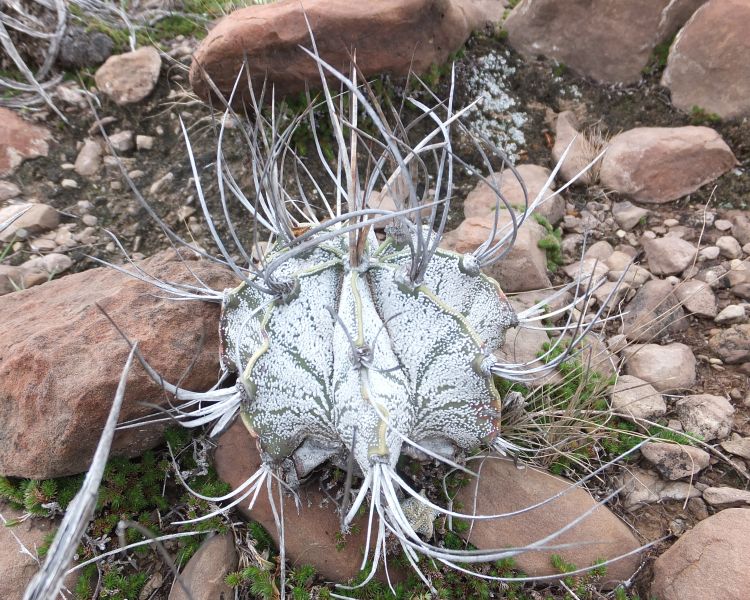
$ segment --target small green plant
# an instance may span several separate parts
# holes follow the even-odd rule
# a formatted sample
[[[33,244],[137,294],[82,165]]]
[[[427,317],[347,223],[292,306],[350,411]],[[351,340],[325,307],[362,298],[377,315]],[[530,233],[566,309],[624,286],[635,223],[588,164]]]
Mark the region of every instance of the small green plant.
[[[562,232],[561,228],[554,228],[545,217],[536,213],[531,214],[537,222],[545,229],[546,233],[544,237],[538,241],[538,247],[546,251],[547,267],[551,272],[555,272],[563,262],[562,249]]]
[[[674,35],[655,46],[650,59],[646,67],[643,68],[642,73],[645,75],[659,74],[666,67],[669,54],[669,51],[674,40]]]
[[[703,108],[698,106],[692,106],[690,114],[690,121],[691,125],[715,125],[721,122],[721,118],[718,114],[710,112]]]

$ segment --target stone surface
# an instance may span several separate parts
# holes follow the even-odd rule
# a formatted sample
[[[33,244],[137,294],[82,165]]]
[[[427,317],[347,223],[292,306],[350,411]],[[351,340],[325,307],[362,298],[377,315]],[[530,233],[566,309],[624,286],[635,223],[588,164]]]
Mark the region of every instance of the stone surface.
[[[623,487],[622,494],[625,509],[631,510],[643,505],[663,502],[670,500],[682,501],[688,498],[701,497],[701,492],[688,482],[666,481],[654,473],[637,467],[632,467],[622,477],[620,483]]]
[[[612,389],[611,396],[612,411],[631,415],[635,419],[647,419],[651,420],[655,417],[663,416],[667,409],[666,402],[660,393],[650,384],[632,375],[620,375]]]
[[[496,356],[505,362],[518,364],[527,363],[535,363],[539,364],[537,357],[542,348],[543,344],[549,342],[549,338],[546,332],[538,329],[532,329],[517,327],[506,330],[505,342],[501,349],[496,352]]]
[[[721,396],[705,394],[687,396],[677,401],[676,406],[677,415],[686,433],[701,435],[704,441],[709,441],[726,438],[731,431],[734,408],[728,400]]]
[[[710,113],[716,113],[725,119],[750,115],[750,62],[746,60],[750,52],[750,39],[747,34],[746,26],[750,19],[750,6],[746,0],[710,0],[697,11],[676,38],[670,50],[666,68],[662,78],[662,84],[670,89],[673,104],[688,113],[696,106]]]
[[[655,389],[661,392],[690,389],[694,386],[696,378],[696,361],[692,351],[687,345],[680,343],[672,343],[664,345],[649,344],[639,345],[631,345],[623,351],[626,359],[625,366],[625,373],[639,378],[653,385]]]
[[[109,269],[98,268],[60,278],[39,287],[0,297],[0,352],[0,474],[44,479],[85,471],[100,435],[128,352],[128,346],[95,305],[99,303],[132,340],[139,342],[141,352],[156,370],[173,383],[179,380],[195,358],[195,365],[182,383],[185,388],[203,390],[214,384],[218,370],[218,307],[204,302],[188,303],[156,298],[156,288]],[[139,364],[134,366],[128,380],[127,393],[120,417],[121,421],[153,412],[140,402],[163,403],[167,400],[161,388],[150,380]],[[151,426],[119,432],[113,445],[113,455],[136,456],[159,441],[162,429]],[[194,282],[184,266],[171,252],[163,253],[144,263],[144,269],[168,280]],[[234,285],[234,278],[226,271],[203,261],[187,260],[194,272],[219,290]]]
[[[111,55],[114,45],[113,41],[107,34],[97,31],[89,31],[82,27],[68,25],[60,45],[57,61],[64,69],[77,70],[88,67],[94,67],[100,65]]]
[[[54,532],[58,523],[54,520],[37,518],[17,522],[23,517],[23,512],[12,508],[0,499],[0,597],[4,600],[22,600],[25,588],[39,568],[38,550],[45,542],[45,537]],[[6,526],[6,523],[19,522],[12,526]],[[29,553],[24,552],[24,547]]]
[[[56,227],[59,223],[59,213],[53,208],[44,204],[35,204],[25,203],[23,204],[16,204],[0,209],[0,223],[5,223],[13,219],[13,222],[0,231],[0,242],[5,242],[12,239],[18,230],[23,229],[32,234],[43,232]],[[19,213],[24,213],[19,217],[14,219]]]
[[[747,320],[745,305],[732,304],[725,307],[718,313],[714,320],[715,323],[721,325],[741,323]]]
[[[476,497],[476,514],[496,514],[515,511],[547,499],[567,488],[569,481],[530,467],[518,469],[511,460],[493,459],[482,462],[479,482],[470,483],[459,491],[457,498],[462,504],[465,512],[471,512]],[[476,521],[467,537],[468,541],[482,549],[519,546],[531,543],[559,529],[595,505],[593,498],[584,489],[576,488],[534,510],[504,519]],[[555,538],[554,543],[581,543],[557,552],[579,567],[591,566],[599,557],[613,558],[637,548],[639,544],[627,526],[605,507],[599,507],[588,517],[569,531]],[[550,562],[551,552],[528,552],[514,557],[515,565],[529,575],[549,575],[557,573]],[[629,577],[640,562],[639,556],[630,556],[608,566],[606,580],[621,581]]]
[[[693,280],[689,280],[680,283],[675,287],[674,292],[678,300],[686,311],[695,315],[709,318],[713,318],[718,314],[718,310],[716,297],[709,285],[704,282]]]
[[[722,448],[728,452],[735,455],[740,456],[746,460],[750,460],[750,437],[745,437],[725,441],[721,443]]]
[[[648,442],[641,447],[641,453],[659,472],[662,476],[669,480],[676,480],[695,475],[709,465],[710,459],[709,453],[697,447],[661,442]]]
[[[622,332],[632,341],[644,342],[655,341],[687,329],[688,325],[684,312],[673,292],[674,288],[671,283],[663,280],[652,280],[644,283],[635,296],[626,306],[626,313],[622,319]]]
[[[708,488],[703,491],[703,498],[709,505],[719,507],[725,507],[746,505],[750,505],[750,491],[724,486],[720,487],[712,487]]]
[[[109,142],[113,150],[118,153],[126,153],[132,151],[135,147],[135,138],[132,131],[127,130],[115,133],[109,136]]]
[[[675,200],[695,191],[705,184],[712,181],[735,166],[736,160],[731,150],[716,131],[707,127],[686,126],[682,127],[641,127],[632,129],[616,135],[611,139],[601,165],[599,176],[603,186],[631,197],[638,202],[659,204]]]
[[[4,201],[18,197],[21,193],[20,188],[14,183],[10,181],[4,180],[0,180],[0,202],[4,202]]]
[[[704,600],[710,598],[726,600],[745,600],[750,586],[750,569],[747,569],[746,559],[750,552],[750,509],[736,508],[722,511],[700,522],[691,530],[686,533],[655,561],[653,582],[651,586],[651,596],[663,600]]]
[[[741,324],[731,326],[723,330],[712,336],[709,340],[709,346],[725,363],[732,364],[744,363],[750,361],[750,324]]]
[[[230,533],[213,536],[203,542],[196,552],[190,559],[180,575],[181,580],[189,594],[177,583],[173,584],[168,600],[231,600],[235,597],[234,592],[224,581],[225,576],[237,569],[238,557],[235,547],[234,536]]]
[[[96,174],[101,166],[103,150],[100,144],[95,140],[88,138],[84,142],[76,158],[74,169],[78,174],[84,177],[90,177]]]
[[[50,278],[48,272],[43,273],[36,269],[28,269],[20,266],[0,265],[0,295],[3,295],[22,290],[38,285],[45,282]]]
[[[334,506],[315,485],[304,486],[300,493],[303,508],[298,512],[291,498],[285,496],[284,505],[285,531],[285,545],[290,566],[311,565],[328,581],[343,582],[355,576],[359,571],[366,539],[366,526],[357,533],[346,536],[344,546],[340,547],[337,535],[340,530],[340,522]],[[218,440],[214,460],[217,473],[220,478],[236,488],[258,469],[261,463],[256,444],[241,421],[237,420]],[[267,494],[262,492],[251,512],[247,510],[248,502],[241,503],[238,508],[245,516],[261,523],[278,544],[278,534]],[[393,565],[389,565],[390,573],[393,577]]]
[[[515,167],[525,186],[528,195],[525,197],[520,183],[511,171],[507,170],[503,173],[494,173],[491,177],[494,184],[508,203],[518,209],[523,209],[526,202],[531,203],[542,192],[550,174],[549,169],[536,165],[525,164]],[[465,217],[485,217],[493,215],[498,203],[498,198],[496,194],[488,184],[482,181],[467,195],[463,208]],[[565,212],[565,202],[562,196],[558,195],[542,203],[534,212],[544,217],[553,225],[562,220]],[[549,198],[555,187],[553,182],[544,198]],[[500,201],[499,206],[501,211],[505,209],[504,203]]]
[[[279,2],[238,9],[220,20],[201,43],[194,55],[190,73],[190,82],[196,94],[205,100],[211,92],[205,77],[209,77],[228,98],[246,55],[249,62],[249,73],[259,85],[267,75],[269,88],[273,83],[277,97],[304,91],[305,81],[315,87],[321,84],[316,62],[298,47],[311,48],[310,35],[302,13],[303,8],[308,19],[321,57],[334,67],[348,74],[352,49],[356,51],[357,65],[366,78],[378,72],[404,76],[411,70],[422,74],[434,64],[443,64],[453,52],[463,45],[473,28],[483,26],[486,19],[462,3],[439,0],[385,0],[374,3],[352,3],[347,0],[283,0]]]
[[[738,241],[733,236],[721,236],[715,242],[720,251],[720,254],[726,258],[733,259],[740,258],[742,255],[742,248]]]
[[[626,200],[614,203],[612,207],[612,213],[615,220],[621,228],[627,231],[632,229],[641,222],[641,220],[646,218],[650,212],[649,210],[632,204],[632,203]]]
[[[108,96],[119,105],[125,105],[139,102],[149,96],[153,90],[158,80],[161,67],[161,60],[158,50],[151,46],[145,46],[134,51],[122,54],[110,56],[102,66],[96,71],[95,78],[97,88]]]
[[[24,160],[41,156],[47,156],[49,149],[48,143],[51,139],[51,133],[44,127],[27,121],[15,112],[9,109],[0,107],[0,146],[0,178],[12,174]]]
[[[553,0],[524,0],[513,10],[504,24],[509,33],[508,39],[514,48],[531,57],[541,54],[556,59],[575,70],[600,82],[635,82],[640,79],[642,69],[647,65],[653,48],[677,29],[701,3],[701,0],[633,0],[627,3],[614,0],[569,0],[564,3]]]
[[[485,270],[487,274],[496,279],[505,292],[512,292],[533,290],[550,287],[546,264],[546,253],[537,245],[545,234],[545,229],[530,217],[518,231],[517,239],[512,249],[504,258]],[[462,254],[472,252],[491,235],[494,217],[472,217],[464,220],[456,229],[445,234],[441,243],[442,247]],[[510,221],[505,210],[499,214],[504,219],[498,219],[501,228],[503,220]],[[497,237],[501,237],[499,230]]]
[[[586,135],[579,132],[579,125],[575,114],[571,111],[563,111],[557,117],[555,133],[555,141],[552,151],[553,160],[557,163],[561,160],[563,153],[570,147],[565,159],[560,168],[559,175],[565,182],[570,181],[592,162],[600,150],[591,143]],[[595,181],[600,163],[597,163],[579,177],[578,182],[585,184],[589,184]]]
[[[655,275],[676,275],[681,273],[692,264],[697,253],[697,249],[689,242],[675,237],[666,237],[643,241],[645,251],[649,270]]]

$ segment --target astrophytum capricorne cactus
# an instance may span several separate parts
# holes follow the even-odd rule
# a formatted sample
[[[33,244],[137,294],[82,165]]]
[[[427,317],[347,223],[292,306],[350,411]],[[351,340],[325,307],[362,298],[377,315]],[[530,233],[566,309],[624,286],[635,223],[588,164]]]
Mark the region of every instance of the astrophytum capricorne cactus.
[[[182,403],[170,412],[187,427],[213,424],[212,435],[222,431],[239,415],[257,441],[264,464],[231,494],[209,500],[232,501],[217,513],[244,501],[253,506],[264,486],[277,517],[283,558],[283,513],[278,514],[272,486],[293,494],[298,481],[326,462],[347,468],[352,482],[339,509],[345,530],[365,501],[369,501],[368,540],[363,566],[373,552],[368,582],[385,556],[386,537],[395,536],[415,570],[431,585],[416,563],[419,552],[465,572],[468,564],[500,559],[532,549],[546,549],[565,528],[523,548],[488,550],[453,550],[433,545],[420,537],[412,505],[470,519],[498,518],[505,515],[463,515],[439,506],[409,486],[398,473],[397,462],[402,453],[437,459],[461,469],[461,455],[480,448],[502,452],[514,448],[501,437],[500,419],[503,402],[494,385],[495,376],[522,382],[559,364],[596,323],[606,301],[591,320],[583,322],[591,295],[602,282],[579,280],[517,315],[495,281],[481,271],[504,257],[518,229],[541,201],[564,190],[548,192],[557,167],[543,190],[520,210],[507,204],[490,174],[499,160],[509,177],[516,172],[498,150],[491,154],[460,120],[467,109],[454,111],[452,86],[449,99],[429,105],[414,97],[408,100],[420,115],[413,124],[390,124],[370,88],[339,72],[319,58],[314,45],[309,58],[318,62],[323,88],[323,98],[289,121],[269,113],[251,85],[244,95],[256,115],[252,122],[241,121],[233,111],[234,97],[228,99],[219,131],[215,166],[225,238],[218,233],[189,144],[188,151],[200,203],[220,255],[215,257],[187,242],[166,226],[142,197],[143,204],[174,241],[233,270],[241,284],[226,291],[159,281],[140,271],[128,271],[181,299],[221,302],[222,378],[213,391],[190,392],[159,380]],[[439,248],[454,193],[453,179],[456,166],[484,181],[497,195],[496,221],[487,240],[471,254],[459,255]],[[524,364],[506,364],[494,357],[509,326],[542,326],[541,319],[555,315],[563,320],[558,338],[540,359]],[[249,150],[252,190],[246,195],[226,163],[222,148],[228,120],[236,120]],[[318,181],[289,141],[301,123],[308,123],[326,182]],[[328,159],[316,132],[321,118],[328,120],[336,148],[334,160]],[[454,152],[454,135],[472,143],[478,167]],[[249,214],[251,226],[238,227],[230,216],[237,205]],[[572,301],[550,313],[545,304],[572,292]],[[335,99],[329,88],[331,79],[341,83],[341,95]],[[376,198],[391,197],[395,209],[380,208]],[[263,231],[269,240],[266,252],[258,244]],[[235,386],[220,385],[236,374]]]

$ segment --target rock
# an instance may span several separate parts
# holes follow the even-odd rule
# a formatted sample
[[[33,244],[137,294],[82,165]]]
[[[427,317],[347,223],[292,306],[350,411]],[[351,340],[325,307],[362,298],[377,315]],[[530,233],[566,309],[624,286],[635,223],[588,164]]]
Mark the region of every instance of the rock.
[[[609,257],[613,254],[614,250],[612,246],[605,240],[601,240],[594,243],[587,248],[584,255],[584,259],[589,258],[594,258],[602,261],[609,266]]]
[[[40,257],[36,257],[24,262],[21,267],[27,270],[34,271],[42,271],[47,274],[53,276],[68,270],[73,265],[73,261],[66,255],[58,253],[50,253]]]
[[[97,173],[101,165],[103,151],[99,143],[92,139],[88,138],[85,141],[76,159],[74,169],[78,174],[84,177],[91,177]]]
[[[155,141],[155,137],[144,135],[136,135],[136,146],[139,151],[148,150],[153,149]]]
[[[24,512],[14,509],[0,499],[0,597],[4,600],[19,600],[23,598],[25,589],[33,577],[39,569],[40,561],[37,550],[45,544],[45,538],[49,535],[54,533],[58,524],[56,520],[37,518],[29,518],[21,520]],[[23,548],[27,549],[31,554],[26,553]],[[7,523],[18,523],[12,526]]]
[[[506,331],[504,345],[496,352],[496,356],[504,362],[517,364],[528,363],[536,363],[536,365],[541,365],[537,358],[544,344],[550,341],[546,332],[538,329],[531,329],[520,327],[511,328]]]
[[[698,250],[690,242],[674,237],[666,237],[643,241],[649,270],[656,275],[676,275],[682,273],[695,259]]]
[[[735,214],[732,219],[732,235],[743,245],[750,243],[750,220],[745,214]]]
[[[517,166],[516,170],[523,181],[527,191],[527,197],[524,197],[523,190],[518,180],[510,170],[492,174],[491,178],[507,202],[512,206],[522,209],[526,202],[531,203],[542,192],[550,174],[549,169],[537,165],[526,164]],[[488,184],[482,181],[468,194],[464,203],[464,213],[467,218],[474,217],[485,217],[493,215],[498,203],[498,197]],[[562,196],[558,195],[542,203],[534,212],[544,217],[553,225],[562,220],[565,212],[565,202]],[[555,188],[553,182],[545,195],[546,199],[550,197]],[[504,211],[504,203],[499,202],[500,209]]]
[[[708,466],[710,461],[709,453],[699,448],[671,443],[655,442],[648,442],[641,447],[641,453],[659,472],[662,476],[669,480],[675,480],[693,476]]]
[[[740,258],[742,255],[742,248],[738,241],[733,236],[721,236],[716,241],[716,246],[719,248],[721,255],[727,258],[732,259]]]
[[[735,455],[740,456],[746,460],[750,460],[750,437],[727,440],[721,443],[722,448],[728,452]]]
[[[613,216],[615,220],[622,229],[629,231],[641,222],[641,220],[646,218],[651,211],[637,206],[626,200],[624,201],[613,203],[612,210]]]
[[[622,318],[622,332],[632,341],[644,342],[655,341],[687,329],[688,325],[684,312],[673,292],[674,288],[669,282],[661,280],[652,280],[644,283],[635,296],[627,305],[626,312]]]
[[[739,324],[727,328],[712,336],[709,340],[709,346],[721,359],[724,363],[731,364],[737,364],[750,361],[750,324]]]
[[[718,313],[714,320],[715,323],[720,325],[725,324],[730,324],[741,323],[747,320],[745,305],[728,305]]]
[[[128,346],[94,303],[99,303],[132,340],[137,340],[144,356],[167,381],[177,382],[195,359],[195,364],[182,385],[189,389],[206,389],[215,383],[218,370],[218,307],[203,303],[188,303],[157,298],[160,293],[153,287],[111,269],[98,268],[56,279],[40,287],[0,297],[0,421],[0,474],[41,479],[83,472],[95,449],[128,352]],[[120,421],[154,412],[140,402],[163,404],[167,400],[161,388],[151,381],[139,365],[131,371]],[[112,451],[115,456],[137,456],[160,441],[162,428],[156,426],[121,431],[115,438]],[[146,270],[167,280],[193,282],[185,265],[170,250],[142,263]],[[230,273],[207,262],[186,259],[195,273],[218,290],[235,284]]]
[[[84,68],[100,66],[111,55],[115,42],[107,35],[99,31],[89,31],[82,27],[68,25],[65,34],[61,40],[59,52],[57,56],[57,62],[65,69],[77,71]]]
[[[592,283],[596,282],[607,275],[609,270],[606,263],[596,258],[586,258],[582,260],[571,264],[563,268],[564,273],[573,280],[580,279],[582,283],[587,283],[587,280],[593,276]]]
[[[611,270],[607,273],[607,276],[610,281],[620,281],[622,277],[622,284],[630,286],[633,289],[638,289],[650,279],[652,278],[651,273],[646,269],[638,265],[631,265],[625,273],[625,271]]]
[[[320,57],[346,74],[350,71],[351,52],[356,50],[357,66],[365,78],[382,72],[402,77],[409,72],[424,73],[433,65],[444,64],[451,53],[462,47],[474,27],[483,27],[485,18],[475,21],[476,11],[466,9],[465,4],[441,0],[383,0],[376,3],[353,4],[346,0],[309,0],[304,3],[304,10],[314,36]],[[267,76],[267,87],[274,86],[276,98],[304,91],[306,82],[317,88],[321,84],[317,63],[298,47],[311,47],[310,36],[299,2],[286,1],[240,8],[218,22],[194,53],[190,73],[190,82],[196,95],[207,101],[211,92],[205,77],[210,78],[228,98],[245,58],[249,58],[249,74],[259,86]]]
[[[734,409],[730,402],[723,397],[707,394],[699,394],[687,396],[677,401],[676,406],[677,415],[685,432],[702,436],[704,441],[726,438],[730,434]]]
[[[132,151],[135,147],[135,138],[132,131],[121,131],[109,136],[109,142],[113,150],[118,153],[126,153]]]
[[[672,343],[664,345],[649,344],[639,345],[632,345],[624,350],[626,360],[625,367],[626,374],[635,376],[653,385],[655,389],[661,392],[690,389],[694,386],[696,379],[696,362],[692,350],[683,343]]]
[[[542,54],[561,62],[579,72],[600,82],[613,83],[617,82],[634,83],[640,79],[642,70],[648,63],[653,48],[661,41],[668,38],[690,15],[701,2],[697,0],[686,0],[674,2],[667,0],[639,0],[628,2],[612,2],[605,0],[570,0],[563,5],[553,0],[525,0],[514,9],[504,23],[510,44],[517,50],[530,57]]]
[[[14,218],[18,214],[23,213],[20,217],[16,218],[13,222],[0,231],[0,241],[3,242],[11,241],[18,230],[22,229],[31,234],[40,233],[55,228],[59,223],[59,213],[53,208],[44,204],[34,204],[27,203],[8,206],[0,210],[0,223],[4,223]]]
[[[177,583],[173,584],[168,600],[230,600],[234,598],[234,592],[224,581],[226,576],[237,569],[238,557],[235,547],[234,536],[230,533],[213,536],[203,542],[196,552],[190,559],[184,569],[180,574],[181,581],[190,594],[186,593],[182,586]]]
[[[537,245],[546,233],[543,227],[529,218],[519,230],[515,243],[511,251],[504,258],[485,270],[487,274],[496,279],[505,292],[512,292],[534,290],[550,286],[546,265],[546,253]],[[472,217],[464,220],[458,228],[445,234],[441,243],[442,247],[462,254],[472,252],[489,237],[492,231],[493,217]],[[507,217],[507,211],[502,211],[501,216]]]
[[[673,201],[693,192],[733,168],[737,162],[731,150],[716,131],[707,127],[686,126],[682,127],[640,127],[620,133],[611,139],[601,165],[599,176],[602,185],[619,193],[627,195],[640,202],[658,204]]]
[[[328,581],[343,582],[355,576],[359,571],[366,539],[366,524],[359,532],[346,535],[342,549],[339,538],[340,522],[334,506],[318,488],[316,484],[304,485],[300,492],[302,509],[298,512],[291,498],[285,496],[284,505],[286,555],[292,566],[311,565]],[[218,438],[214,461],[218,476],[235,488],[240,485],[257,470],[261,463],[256,444],[241,421],[239,420]],[[238,508],[244,516],[260,522],[278,544],[278,535],[272,511],[266,493],[262,492],[251,512],[246,509],[249,502],[239,503]],[[394,576],[392,564],[390,575]]]
[[[522,469],[517,468],[511,460],[495,459],[481,462],[481,476],[479,482],[473,481],[459,491],[457,498],[463,506],[463,512],[472,512],[472,507],[476,506],[476,514],[498,514],[519,510],[552,497],[566,489],[571,490],[537,509],[505,519],[475,521],[471,531],[464,534],[467,540],[480,549],[520,546],[531,543],[563,527],[597,503],[587,492],[580,488],[570,489],[571,482],[528,466]],[[639,544],[630,531],[614,514],[602,506],[569,531],[555,538],[555,543],[575,544],[558,553],[579,567],[588,567],[601,557],[612,558],[638,548]],[[559,573],[550,563],[551,552],[528,552],[514,557],[515,565],[529,575],[539,576]],[[607,567],[607,580],[620,581],[628,578],[638,566],[640,559],[635,555],[615,562]]]
[[[16,198],[21,194],[20,188],[15,184],[9,181],[4,180],[0,180],[0,202]]]
[[[684,309],[695,315],[710,318],[716,317],[718,310],[716,297],[708,284],[695,280],[688,280],[677,285],[674,290],[675,295]]]
[[[22,118],[15,112],[6,108],[0,107],[0,145],[0,177],[11,175],[24,160],[41,156],[47,156],[49,148],[48,143],[51,139],[51,133],[45,127],[31,123]]]
[[[743,284],[750,283],[750,270],[747,263],[738,259],[729,260],[729,269],[724,268],[726,275],[726,280],[731,287],[737,286]]]
[[[555,141],[552,151],[553,160],[558,163],[566,149],[570,148],[563,163],[560,168],[559,174],[566,183],[575,177],[595,159],[600,149],[594,145],[586,135],[578,132],[579,125],[573,111],[563,111],[557,116],[555,136]],[[583,184],[590,184],[597,180],[598,166],[602,163],[597,163],[579,177],[577,181]]]
[[[710,506],[726,507],[744,505],[750,505],[750,491],[727,487],[709,487],[703,491],[703,498]]]
[[[688,22],[676,38],[670,50],[666,68],[662,78],[662,84],[670,89],[673,105],[686,112],[690,112],[696,107],[724,118],[732,118],[750,115],[750,65],[746,59],[750,51],[750,42],[744,25],[750,21],[750,6],[745,0],[711,0],[703,5]]]
[[[619,484],[623,487],[622,493],[624,506],[628,511],[646,504],[660,503],[669,500],[675,500],[682,501],[689,498],[700,497],[702,493],[688,482],[677,482],[665,481],[653,472],[634,467],[625,472]]]
[[[704,600],[708,598],[720,598],[724,600],[745,600],[750,586],[750,571],[746,567],[746,558],[750,553],[750,509],[734,508],[722,511],[696,524],[694,528],[683,535],[654,562],[654,576],[649,595],[662,600]]]
[[[656,417],[666,414],[667,406],[661,394],[650,384],[632,375],[620,375],[612,388],[611,397],[611,407],[614,412],[628,414],[635,420],[642,419],[652,420]]]
[[[109,57],[106,61],[96,72],[95,79],[97,88],[108,96],[119,105],[125,105],[139,102],[149,96],[153,90],[158,80],[161,67],[161,60],[158,50],[150,46],[145,46],[134,51]]]

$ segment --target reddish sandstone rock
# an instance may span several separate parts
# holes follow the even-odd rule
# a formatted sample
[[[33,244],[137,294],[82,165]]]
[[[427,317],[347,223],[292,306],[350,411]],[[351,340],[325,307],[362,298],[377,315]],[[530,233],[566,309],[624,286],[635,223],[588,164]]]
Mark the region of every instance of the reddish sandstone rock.
[[[202,302],[177,302],[154,297],[164,295],[151,285],[109,269],[99,267],[0,298],[0,441],[0,474],[43,479],[86,471],[105,422],[129,348],[95,304],[99,304],[140,348],[147,361],[170,382],[177,382],[197,355],[194,367],[181,384],[188,389],[204,390],[215,383],[218,371],[218,306]],[[119,420],[123,421],[154,412],[140,402],[164,404],[167,399],[161,388],[152,381],[139,365],[135,365],[128,379],[127,392]],[[160,440],[162,428],[152,426],[118,432],[113,445],[113,455],[137,456]],[[144,262],[144,269],[167,280],[194,282],[185,267],[170,250]],[[187,260],[194,272],[218,290],[234,284],[234,276],[210,262]]]
[[[265,76],[274,86],[277,97],[305,90],[305,81],[317,88],[320,81],[317,64],[300,49],[300,45],[311,49],[310,37],[303,13],[307,15],[321,58],[348,74],[352,50],[356,50],[357,64],[366,77],[380,72],[406,76],[410,69],[418,73],[425,72],[431,65],[444,63],[452,53],[463,45],[473,28],[487,21],[486,12],[477,8],[483,3],[455,2],[448,0],[384,0],[358,3],[345,0],[283,0],[269,4],[252,6],[235,11],[222,19],[203,41],[194,55],[189,79],[194,90],[205,101],[211,92],[205,76],[209,77],[228,98],[245,58],[248,58],[250,75],[260,84]]]
[[[26,159],[41,156],[47,156],[49,148],[48,143],[51,139],[51,133],[44,127],[33,124],[23,119],[14,111],[0,107],[0,167],[0,177],[12,174],[19,165]]]

